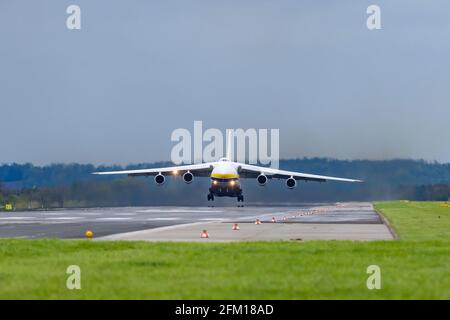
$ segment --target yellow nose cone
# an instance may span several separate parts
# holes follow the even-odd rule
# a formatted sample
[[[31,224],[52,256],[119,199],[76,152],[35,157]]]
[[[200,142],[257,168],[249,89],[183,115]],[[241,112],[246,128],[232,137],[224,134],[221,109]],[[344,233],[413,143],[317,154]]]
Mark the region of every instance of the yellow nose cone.
[[[93,232],[91,230],[87,230],[85,233],[85,236],[89,239],[91,239],[93,236]]]

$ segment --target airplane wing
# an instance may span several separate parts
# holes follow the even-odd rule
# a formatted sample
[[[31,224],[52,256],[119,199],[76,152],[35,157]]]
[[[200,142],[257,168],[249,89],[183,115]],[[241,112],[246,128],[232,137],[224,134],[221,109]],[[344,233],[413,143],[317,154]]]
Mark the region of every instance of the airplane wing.
[[[337,177],[317,175],[304,173],[281,170],[270,168],[244,164],[237,164],[239,171],[239,175],[244,178],[255,178],[262,173],[266,175],[269,178],[275,178],[286,179],[292,177],[297,180],[304,180],[324,182],[329,180],[333,181],[354,182],[362,182],[362,180],[342,178]]]
[[[165,174],[178,175],[183,174],[188,171],[194,174],[194,176],[201,177],[209,176],[212,169],[212,163],[202,163],[200,164],[186,165],[169,167],[159,168],[144,169],[134,170],[112,171],[106,172],[95,172],[92,174],[101,175],[120,175],[122,174],[130,176],[154,176],[160,174],[158,173]]]

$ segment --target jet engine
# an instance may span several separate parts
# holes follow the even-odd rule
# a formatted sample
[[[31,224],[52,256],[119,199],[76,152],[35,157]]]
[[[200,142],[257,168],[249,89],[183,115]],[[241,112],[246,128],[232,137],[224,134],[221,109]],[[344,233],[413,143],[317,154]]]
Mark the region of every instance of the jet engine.
[[[258,184],[262,186],[266,185],[266,184],[268,180],[267,176],[264,174],[260,174],[257,178],[257,180]]]
[[[163,185],[165,181],[165,176],[160,173],[159,174],[155,176],[154,180],[157,186],[158,185]]]
[[[193,174],[191,172],[187,171],[187,172],[183,174],[183,181],[187,184],[193,183],[192,182],[194,178]]]
[[[287,179],[286,182],[286,186],[290,189],[291,189],[295,188],[297,183],[296,184],[296,180],[292,177],[291,177]]]

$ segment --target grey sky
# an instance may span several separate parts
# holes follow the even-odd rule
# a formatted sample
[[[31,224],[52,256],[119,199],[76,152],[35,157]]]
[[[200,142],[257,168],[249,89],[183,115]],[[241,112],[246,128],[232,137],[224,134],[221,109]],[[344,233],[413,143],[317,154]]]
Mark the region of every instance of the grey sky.
[[[111,1],[102,0],[40,1],[0,0],[0,162],[29,162],[40,164],[59,162],[112,163],[144,162],[169,159],[172,146],[170,135],[173,130],[181,127],[192,129],[194,120],[203,120],[205,128],[280,128],[281,157],[323,156],[349,159],[419,158],[450,162],[450,1],[418,1],[309,1],[251,0]],[[66,7],[77,3],[82,9],[82,28],[79,32],[66,30]],[[380,5],[382,12],[382,30],[370,31],[366,28],[366,7],[374,3]]]

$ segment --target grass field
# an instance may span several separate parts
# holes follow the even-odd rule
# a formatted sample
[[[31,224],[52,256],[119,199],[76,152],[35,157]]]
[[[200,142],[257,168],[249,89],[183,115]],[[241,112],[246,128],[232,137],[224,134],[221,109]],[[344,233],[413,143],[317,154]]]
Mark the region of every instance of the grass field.
[[[450,208],[441,208],[438,203],[416,203],[387,202],[376,204],[377,209],[383,212],[400,236],[398,241],[357,242],[345,241],[277,242],[222,243],[166,243],[77,241],[59,240],[0,240],[0,298],[7,299],[241,299],[450,299],[450,293]],[[373,264],[381,266],[382,288],[378,290],[368,290],[366,286],[366,267]],[[67,290],[66,285],[66,268],[70,265],[79,265],[81,269],[81,290]]]
[[[401,239],[408,240],[443,240],[450,241],[450,207],[441,207],[441,202],[403,202],[397,201],[395,202],[383,202],[375,204],[375,208],[385,216]]]

